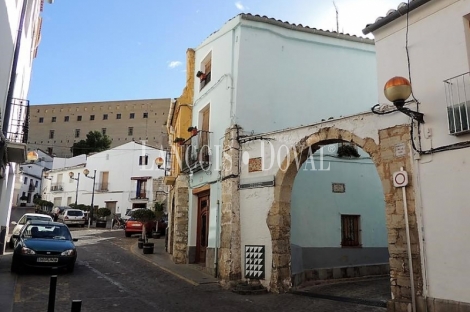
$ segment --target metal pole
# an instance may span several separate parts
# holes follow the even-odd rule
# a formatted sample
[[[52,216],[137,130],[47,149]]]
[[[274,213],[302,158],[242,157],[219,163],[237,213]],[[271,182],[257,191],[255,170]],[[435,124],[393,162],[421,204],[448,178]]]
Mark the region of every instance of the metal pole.
[[[96,170],[94,170],[93,182],[92,189],[92,193],[91,206],[91,210],[90,214],[91,224],[92,222],[94,208],[93,205],[94,207],[94,192],[95,184]]]
[[[71,312],[79,312],[81,311],[81,307],[82,301],[80,300],[74,300],[73,299],[72,304]]]
[[[57,275],[52,275],[51,277],[50,284],[49,297],[48,308],[47,312],[54,312],[55,308],[56,287],[57,285]]]
[[[77,181],[76,194],[75,205],[75,209],[77,206],[78,198],[79,182],[80,177],[80,173],[78,173]]]

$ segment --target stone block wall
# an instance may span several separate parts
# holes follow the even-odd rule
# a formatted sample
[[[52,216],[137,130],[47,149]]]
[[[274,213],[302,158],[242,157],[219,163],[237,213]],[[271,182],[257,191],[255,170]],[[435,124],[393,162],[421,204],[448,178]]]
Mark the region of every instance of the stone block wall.
[[[175,181],[174,190],[174,200],[175,202],[173,232],[173,239],[172,258],[175,263],[180,264],[188,263],[187,262],[188,234],[188,224],[189,220],[188,216],[189,210],[189,199],[188,176],[184,174],[180,174]]]

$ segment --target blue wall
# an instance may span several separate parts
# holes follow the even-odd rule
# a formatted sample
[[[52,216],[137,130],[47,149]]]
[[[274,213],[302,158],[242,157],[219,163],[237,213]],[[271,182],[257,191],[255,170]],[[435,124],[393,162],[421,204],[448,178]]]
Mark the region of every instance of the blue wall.
[[[314,156],[316,172],[311,170],[313,164],[305,162],[295,178],[292,194],[291,211],[291,232],[292,264],[293,274],[308,269],[368,265],[388,262],[388,244],[386,226],[384,195],[380,179],[374,164],[367,154],[359,149],[361,157],[349,159],[336,157],[336,153],[328,153],[328,146],[324,147],[323,169],[330,167],[330,171],[319,171],[320,164],[318,151]],[[341,248],[341,214],[351,214],[360,215],[362,248]],[[345,183],[345,193],[332,193],[332,183]]]

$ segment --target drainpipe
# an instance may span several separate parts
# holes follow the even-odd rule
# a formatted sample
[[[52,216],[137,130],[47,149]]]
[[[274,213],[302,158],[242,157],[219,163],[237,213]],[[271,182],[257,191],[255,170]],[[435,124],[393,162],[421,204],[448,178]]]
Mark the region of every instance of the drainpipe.
[[[11,111],[11,106],[16,80],[16,74],[18,62],[20,47],[21,40],[26,11],[28,0],[24,0],[23,3],[20,17],[18,33],[17,34],[16,42],[13,59],[8,92],[6,101],[3,124],[2,130],[3,134],[7,137],[9,127]]]
[[[220,233],[219,232],[219,224],[220,226],[219,217],[220,213],[219,215],[220,209],[219,211],[220,203],[219,198],[217,201],[216,224],[216,239],[215,254],[214,265],[215,269],[215,273],[214,277],[217,278],[218,276],[218,250],[220,245],[219,238]]]

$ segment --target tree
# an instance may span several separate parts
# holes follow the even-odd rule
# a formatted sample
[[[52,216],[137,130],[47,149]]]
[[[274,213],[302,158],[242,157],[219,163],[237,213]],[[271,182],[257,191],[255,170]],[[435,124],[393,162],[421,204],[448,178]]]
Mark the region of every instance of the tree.
[[[103,135],[100,131],[90,131],[87,135],[86,140],[81,140],[78,142],[74,143],[71,149],[73,156],[84,154],[88,154],[94,152],[99,152],[104,151],[110,148],[111,144],[111,140],[107,135]]]

